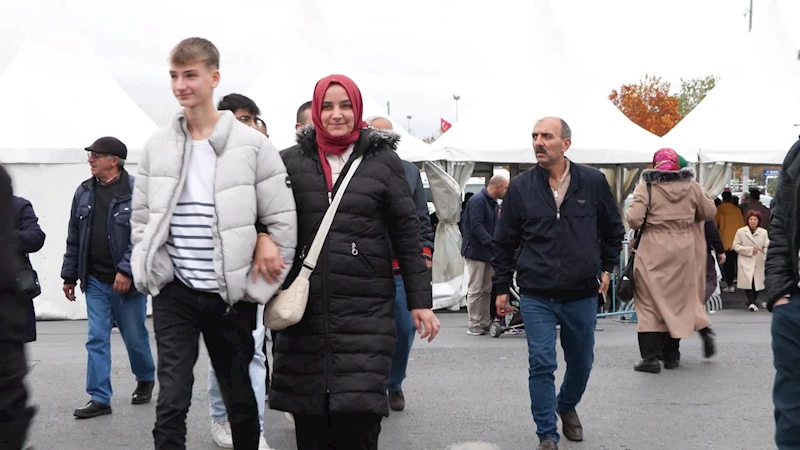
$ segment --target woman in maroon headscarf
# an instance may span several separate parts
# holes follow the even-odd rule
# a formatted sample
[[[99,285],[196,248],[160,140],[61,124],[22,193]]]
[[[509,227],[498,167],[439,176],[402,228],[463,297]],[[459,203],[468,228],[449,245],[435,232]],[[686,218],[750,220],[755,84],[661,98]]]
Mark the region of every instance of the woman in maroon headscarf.
[[[312,124],[297,131],[297,144],[282,153],[296,201],[298,218],[298,257],[293,267],[297,273],[338,185],[354,159],[363,155],[363,159],[346,190],[311,278],[308,307],[300,323],[277,333],[274,343],[274,372],[269,394],[271,408],[292,413],[295,419],[298,449],[377,449],[381,418],[389,414],[386,389],[396,337],[394,315],[395,287],[390,248],[394,249],[399,261],[409,305],[421,337],[434,338],[440,326],[432,310],[431,285],[419,238],[420,228],[401,161],[394,151],[399,137],[391,132],[369,128],[362,119],[363,109],[360,91],[353,81],[342,75],[331,75],[317,82],[312,102]],[[291,274],[286,285],[295,278]]]

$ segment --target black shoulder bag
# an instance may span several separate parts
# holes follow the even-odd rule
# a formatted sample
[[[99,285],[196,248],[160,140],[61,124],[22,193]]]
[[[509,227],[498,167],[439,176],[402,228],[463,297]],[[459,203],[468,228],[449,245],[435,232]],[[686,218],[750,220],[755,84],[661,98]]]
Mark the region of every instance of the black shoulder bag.
[[[22,266],[17,276],[16,283],[16,293],[22,297],[32,299],[38,297],[41,293],[41,289],[37,273],[33,268],[27,254],[24,256]]]
[[[621,271],[617,279],[617,286],[616,297],[624,302],[629,302],[633,300],[634,284],[634,262],[636,254],[635,252],[638,249],[642,234],[646,227],[650,209],[652,184],[647,183],[648,198],[648,202],[643,223],[639,230],[635,234],[633,248],[634,252],[630,255],[627,263]]]

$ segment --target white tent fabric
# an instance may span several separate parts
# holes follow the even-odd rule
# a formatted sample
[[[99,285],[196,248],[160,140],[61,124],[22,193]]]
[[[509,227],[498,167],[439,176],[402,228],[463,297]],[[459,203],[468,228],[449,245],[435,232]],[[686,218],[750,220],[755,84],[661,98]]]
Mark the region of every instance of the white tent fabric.
[[[345,53],[338,51],[317,4],[312,0],[298,0],[289,2],[270,2],[270,17],[273,22],[266,26],[262,49],[268,57],[265,67],[245,94],[256,102],[262,110],[262,118],[266,121],[271,140],[279,148],[291,147],[295,142],[296,112],[302,104],[312,99],[314,88],[318,80],[331,74],[344,74],[354,80],[361,90],[364,103],[364,118],[375,115],[386,115],[386,111],[365,90],[357,75],[351,70]],[[394,130],[402,137],[397,149],[400,156],[422,154],[427,151],[427,144],[409,134],[397,121],[392,120]],[[320,41],[327,43],[323,50],[319,46]],[[289,38],[293,43],[287,45]]]
[[[569,124],[573,132],[572,146],[567,155],[574,161],[587,164],[610,164],[649,163],[655,150],[660,148],[659,138],[633,123],[609,101],[605,89],[595,85],[588,72],[581,69],[580,61],[569,49],[547,0],[535,0],[528,27],[535,50],[529,61],[516,55],[513,63],[522,67],[504,68],[502,75],[498,74],[497,88],[481,100],[479,105],[464,114],[464,118],[431,145],[431,152],[418,157],[428,160],[469,161],[507,163],[535,163],[531,134],[535,121],[545,116],[560,116]],[[548,62],[546,68],[536,67],[534,60]]]
[[[85,302],[81,294],[75,302],[68,302],[64,297],[60,275],[71,202],[75,190],[79,183],[90,177],[84,148],[101,136],[116,136],[129,146],[128,170],[134,173],[141,148],[157,127],[113,79],[81,36],[48,27],[46,33],[30,33],[15,57],[0,78],[0,96],[9,107],[0,110],[3,131],[0,135],[0,160],[9,170],[15,180],[15,193],[31,201],[47,237],[44,248],[30,257],[39,276],[43,294],[34,301],[37,319],[86,319]],[[30,102],[33,97],[44,99],[45,103]]]
[[[742,50],[727,73],[723,73],[717,85],[698,106],[669,133],[662,138],[666,144],[682,154],[698,153],[701,162],[726,162],[750,164],[781,164],[786,153],[800,133],[800,89],[800,62],[797,58],[797,49],[792,42],[775,0],[764,0],[759,3],[757,12],[753,17],[753,28],[745,40]]]
[[[463,288],[466,284],[466,274],[464,260],[461,256],[461,246],[462,240],[458,225],[460,217],[462,193],[476,164],[472,162],[425,162],[424,167],[433,196],[433,201],[439,221],[435,234],[432,277],[433,287],[433,309],[440,309],[458,306],[463,296]]]

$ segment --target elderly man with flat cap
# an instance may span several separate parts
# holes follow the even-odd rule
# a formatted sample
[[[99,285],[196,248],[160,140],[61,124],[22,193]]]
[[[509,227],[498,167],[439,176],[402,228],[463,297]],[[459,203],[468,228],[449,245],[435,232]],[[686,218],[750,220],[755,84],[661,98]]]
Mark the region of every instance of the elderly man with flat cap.
[[[130,214],[134,178],[123,168],[128,151],[124,143],[113,137],[101,137],[86,149],[92,176],[78,186],[72,201],[67,240],[61,275],[64,281],[63,290],[68,301],[76,301],[75,288],[79,280],[81,291],[85,294],[88,320],[88,336],[86,347],[88,354],[86,389],[91,398],[86,405],[74,411],[74,416],[83,419],[112,413],[112,402],[110,338],[112,322],[116,322],[127,349],[132,371],[138,383],[131,399],[132,404],[145,404],[150,402],[154,385],[155,367],[150,347],[148,330],[145,325],[147,296],[135,290],[130,264],[131,242]]]

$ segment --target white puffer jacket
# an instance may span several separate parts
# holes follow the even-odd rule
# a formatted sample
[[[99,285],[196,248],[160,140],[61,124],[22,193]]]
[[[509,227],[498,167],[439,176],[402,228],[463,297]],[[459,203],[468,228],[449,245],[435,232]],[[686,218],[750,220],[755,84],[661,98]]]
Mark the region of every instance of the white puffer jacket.
[[[215,224],[212,228],[215,252],[214,263],[220,296],[231,306],[241,299],[264,304],[274,296],[290,269],[295,255],[297,236],[297,219],[294,199],[284,164],[277,150],[267,138],[257,131],[239,122],[230,111],[224,111],[208,141],[217,155],[215,185]],[[192,145],[183,114],[179,113],[170,124],[156,132],[146,144],[134,188],[131,219],[132,243],[131,265],[137,290],[155,296],[174,278],[173,263],[166,249],[170,221],[186,179],[187,165]],[[272,239],[281,250],[286,267],[278,283],[270,284],[260,275],[255,283],[250,275],[257,238],[256,221],[266,226]]]

